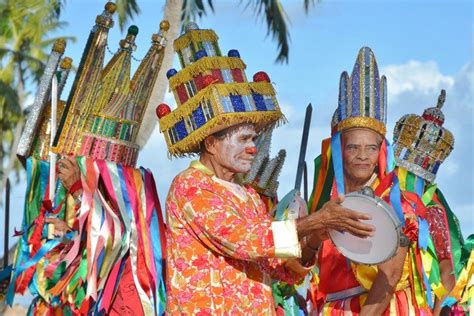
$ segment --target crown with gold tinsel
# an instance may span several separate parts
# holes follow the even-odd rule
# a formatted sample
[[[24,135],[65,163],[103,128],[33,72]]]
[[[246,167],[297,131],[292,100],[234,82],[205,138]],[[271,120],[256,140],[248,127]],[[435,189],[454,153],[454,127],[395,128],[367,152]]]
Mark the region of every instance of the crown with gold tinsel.
[[[131,77],[132,52],[136,49],[135,38],[138,33],[138,27],[131,25],[125,38],[120,41],[118,50],[108,63],[104,66],[105,52],[108,48],[107,39],[109,30],[113,25],[112,16],[116,9],[116,4],[108,2],[103,13],[96,18],[96,22],[89,35],[73,85],[58,127],[52,150],[59,154],[70,154],[90,157],[94,159],[101,159],[132,166],[136,164],[139,148],[136,142],[138,132],[164,57],[165,36],[170,24],[166,21],[161,21],[159,33],[152,36],[152,44],[132,78]]]
[[[434,181],[439,167],[451,152],[454,146],[454,138],[451,132],[442,126],[445,120],[444,115],[441,109],[445,101],[446,93],[444,89],[440,93],[437,105],[426,109],[421,117],[412,113],[404,116],[396,123],[394,130],[394,143],[396,164],[400,166],[430,182]]]
[[[339,98],[338,106],[333,116],[331,125],[333,134],[350,128],[359,127],[369,128],[384,136],[386,132],[387,96],[387,85],[385,76],[380,77],[376,60],[373,51],[368,47],[363,47],[359,51],[351,76],[345,71],[340,75]]]
[[[200,30],[195,23],[189,23],[185,29],[185,33],[175,40],[174,45],[183,69],[178,72],[174,69],[170,69],[167,73],[170,87],[177,103],[177,108],[173,111],[165,104],[160,104],[156,110],[159,120],[161,131],[164,135],[170,154],[174,156],[181,156],[198,152],[202,141],[208,136],[229,126],[241,123],[253,123],[257,130],[265,129],[283,121],[284,117],[278,105],[273,87],[267,74],[263,72],[256,73],[253,78],[253,82],[248,82],[245,73],[246,66],[242,60],[238,51],[234,49],[230,50],[227,56],[222,56],[218,43],[218,38],[214,30]]]

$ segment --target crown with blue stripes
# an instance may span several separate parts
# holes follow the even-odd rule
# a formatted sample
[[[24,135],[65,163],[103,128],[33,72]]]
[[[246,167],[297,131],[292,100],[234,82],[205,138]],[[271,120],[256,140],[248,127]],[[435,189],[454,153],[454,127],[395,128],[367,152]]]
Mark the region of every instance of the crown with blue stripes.
[[[333,116],[331,126],[333,134],[350,128],[358,127],[369,128],[384,136],[386,132],[387,96],[387,85],[385,76],[380,77],[378,68],[374,53],[369,47],[363,47],[359,51],[351,76],[345,71],[341,74],[340,81],[338,106]]]

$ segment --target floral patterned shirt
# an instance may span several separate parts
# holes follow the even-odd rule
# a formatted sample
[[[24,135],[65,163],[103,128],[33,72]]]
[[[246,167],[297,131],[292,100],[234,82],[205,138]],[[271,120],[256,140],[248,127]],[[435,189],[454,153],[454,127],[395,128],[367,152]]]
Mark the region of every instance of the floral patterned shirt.
[[[212,172],[199,162],[195,161],[174,179],[167,198],[166,207],[168,224],[167,235],[167,308],[168,314],[203,315],[237,314],[242,315],[271,315],[275,313],[272,296],[271,285],[271,278],[281,279],[291,283],[299,280],[308,269],[294,269],[293,264],[298,261],[301,251],[297,238],[295,221],[272,222],[266,211],[265,206],[254,189],[244,187],[236,188],[235,184],[216,178]],[[286,257],[295,259],[281,260]]]

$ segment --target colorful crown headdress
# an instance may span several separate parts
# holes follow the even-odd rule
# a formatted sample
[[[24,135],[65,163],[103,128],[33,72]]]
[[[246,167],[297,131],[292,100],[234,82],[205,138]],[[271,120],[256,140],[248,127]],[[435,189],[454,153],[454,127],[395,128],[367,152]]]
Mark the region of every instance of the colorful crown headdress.
[[[426,109],[421,116],[413,114],[405,115],[395,124],[394,133],[395,160],[397,165],[404,168],[430,182],[434,181],[439,167],[451,152],[454,146],[454,138],[451,132],[442,126],[445,120],[444,115],[441,109],[445,101],[446,93],[444,89],[442,89],[436,107],[431,107]]]
[[[108,31],[113,25],[112,15],[117,7],[113,2],[108,2],[103,13],[96,18],[96,23],[91,31],[70,93],[55,138],[52,150],[59,154],[71,154],[91,157],[95,159],[101,159],[132,166],[136,164],[139,148],[136,143],[136,139],[153,87],[158,75],[164,55],[164,48],[166,41],[164,37],[169,27],[169,23],[165,21],[160,22],[160,33],[152,35],[152,44],[146,55],[141,62],[132,79],[130,78],[132,53],[136,49],[134,41],[138,31],[137,26],[131,26],[125,39],[121,40],[119,49],[104,68],[104,59],[107,46]]]
[[[359,127],[369,128],[384,136],[386,133],[387,97],[387,85],[385,76],[380,77],[376,60],[373,51],[368,47],[363,47],[359,51],[351,76],[345,71],[341,74],[340,81],[338,106],[333,116],[331,125],[333,134],[350,128]]]
[[[170,154],[174,156],[181,156],[198,152],[202,141],[208,136],[229,126],[241,123],[254,123],[258,131],[273,126],[285,119],[278,105],[273,87],[267,74],[263,72],[256,73],[253,78],[254,82],[247,82],[245,71],[246,67],[242,60],[238,51],[233,49],[228,52],[228,56],[221,56],[217,34],[212,30],[200,30],[195,23],[189,23],[185,29],[185,33],[175,40],[174,45],[183,69],[178,72],[174,69],[170,69],[167,73],[169,80],[170,88],[173,92],[177,103],[177,108],[173,111],[165,104],[160,104],[156,109],[160,125],[160,130],[164,135]]]

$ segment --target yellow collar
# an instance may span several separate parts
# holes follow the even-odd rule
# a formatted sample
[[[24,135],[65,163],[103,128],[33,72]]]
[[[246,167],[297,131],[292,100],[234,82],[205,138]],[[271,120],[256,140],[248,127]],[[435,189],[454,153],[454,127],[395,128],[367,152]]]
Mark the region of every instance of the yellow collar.
[[[198,160],[195,160],[190,163],[190,167],[193,168],[197,169],[201,171],[205,174],[211,177],[215,175],[213,171],[212,171]]]

